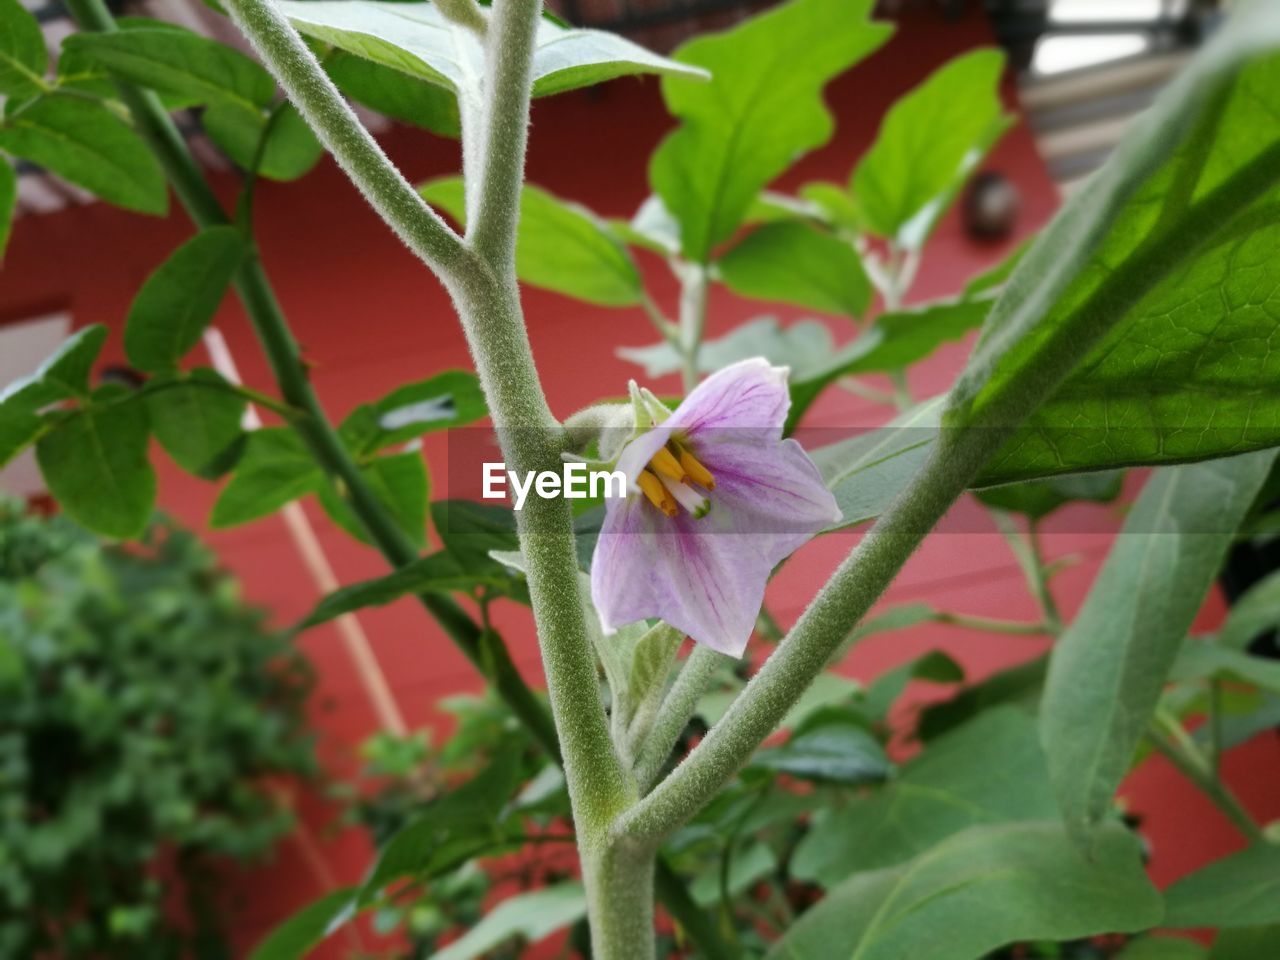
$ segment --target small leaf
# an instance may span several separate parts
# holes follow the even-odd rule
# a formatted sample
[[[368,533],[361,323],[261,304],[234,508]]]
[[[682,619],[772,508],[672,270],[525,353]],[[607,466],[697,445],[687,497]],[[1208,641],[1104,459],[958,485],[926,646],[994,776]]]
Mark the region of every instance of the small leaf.
[[[1072,475],[989,488],[981,491],[976,495],[985,505],[1006,511],[1021,514],[1035,520],[1042,519],[1061,507],[1074,502],[1112,503],[1122,491],[1123,474],[1117,471],[1104,471],[1092,473]]]
[[[251,432],[230,481],[223,487],[214,505],[209,524],[215,528],[231,527],[269,515],[293,500],[319,489],[324,482],[324,475],[309,454],[296,432],[289,428],[266,428]]]
[[[1137,839],[1119,826],[1103,833],[1095,860],[1081,858],[1057,823],[1018,823],[969,828],[902,866],[856,874],[836,888],[792,925],[767,955],[768,960],[788,960],[799,957],[856,957],[860,960],[900,960],[907,957],[934,960],[974,960],[1002,946],[1021,940],[1074,940],[1105,933],[1142,930],[1161,922],[1161,899],[1143,872]]]
[[[227,100],[249,107],[266,107],[274,96],[275,84],[269,73],[255,61],[227,45],[184,29],[166,25],[150,28],[142,27],[105,33],[79,33],[67,38],[63,49],[102,65],[121,80],[181,97],[185,105]]]
[[[62,419],[38,440],[36,449],[38,465],[52,495],[69,515],[88,528],[109,538],[128,539],[141,535],[150,518],[156,494],[156,479],[148,459],[148,423],[145,405],[126,396],[122,401],[117,391],[103,388],[89,404]]]
[[[37,164],[106,201],[138,212],[161,215],[168,209],[168,195],[165,177],[156,159],[136,133],[101,103],[66,95],[45,96],[0,124],[0,149]]]
[[[33,411],[58,401],[75,397],[86,398],[89,393],[89,376],[107,335],[107,328],[100,324],[93,324],[79,330],[60,345],[33,374],[10,383],[0,394],[0,403],[5,409]]]
[[[305,35],[364,58],[451,90],[460,98],[479,103],[485,98],[480,79],[485,75],[481,40],[469,29],[450,22],[433,4],[376,2],[353,0],[342,2],[301,2],[281,0],[274,5]],[[598,31],[563,27],[544,18],[538,23],[532,67],[533,96],[543,96],[600,83],[620,76],[654,73],[680,73],[698,76],[698,71],[653,54],[620,37]]]
[[[792,0],[722,33],[695,38],[675,54],[681,62],[710,70],[710,84],[675,75],[663,78],[663,100],[681,125],[664,139],[650,161],[650,180],[655,192],[680,223],[682,251],[687,260],[706,262],[715,247],[729,239],[744,219],[761,189],[806,153],[828,141],[835,124],[821,97],[825,84],[879,47],[890,35],[890,26],[869,21],[873,0]]]
[[[834,722],[810,728],[795,735],[783,746],[760,751],[751,761],[752,766],[790,775],[802,779],[849,786],[883,782],[891,774],[893,767],[878,740],[863,728],[849,722]]]
[[[487,407],[477,377],[469,371],[450,370],[421,381],[399,387],[373,403],[360,405],[340,424],[339,433],[352,452],[360,456],[433,432],[471,423],[487,415]]]
[[[17,0],[0,0],[0,92],[15,100],[39,94],[45,87],[44,77],[48,64],[47,49],[38,20]]]
[[[1234,533],[1267,475],[1275,454],[1262,452],[1229,459],[1161,470],[1154,474],[1135,503],[1080,612],[1054,647],[1041,713],[1041,731],[1065,824],[1082,843],[1106,819],[1114,792],[1130,766],[1188,630],[1232,542]],[[1158,591],[1148,588],[1156,580],[1163,585]]]
[[[386,116],[452,139],[460,137],[460,122],[457,101],[452,94],[436,85],[383,65],[340,51],[336,51],[324,60],[325,70],[343,93],[362,104]]]
[[[184,243],[150,275],[133,301],[126,323],[124,342],[129,362],[139,369],[152,372],[170,371],[195,346],[216,312],[231,281],[246,254],[240,231],[230,226],[219,226],[203,230]]]
[[[949,61],[892,105],[873,144],[857,165],[850,184],[861,221],[868,230],[910,249],[921,247],[967,177],[1012,121],[1003,112],[998,88],[1005,58],[998,50],[976,50]]]
[[[1166,915],[1161,925],[1170,928],[1238,928],[1280,924],[1280,846],[1262,843],[1213,863],[1173,884],[1166,892]]]
[[[1228,613],[1227,619],[1218,635],[1218,641],[1222,646],[1237,650],[1244,650],[1261,635],[1280,627],[1280,571],[1276,571],[1254,585],[1234,602]]]
[[[858,255],[851,245],[832,235],[795,221],[781,221],[758,227],[716,261],[720,277],[731,290],[745,296],[788,303],[817,310],[858,318],[866,311],[871,299],[871,286]]]
[[[523,943],[534,944],[561,928],[577,922],[587,915],[586,895],[580,882],[567,882],[510,897],[500,903],[461,937],[433,955],[434,960],[470,960],[485,955],[512,938],[519,937]]]
[[[147,385],[147,403],[153,434],[166,451],[186,472],[208,479],[218,476],[230,465],[229,461],[244,436],[242,421],[247,401],[234,393],[229,383],[215,370],[200,367],[189,374],[164,375],[153,380]]]
[[[426,521],[429,481],[425,463],[420,452],[414,451],[379,457],[359,467],[375,494],[416,548],[421,549],[426,543]],[[370,542],[363,525],[351,508],[329,484],[318,489],[320,503],[330,518],[355,538],[363,542]]]
[[[273,110],[274,118],[256,106],[219,102],[211,105],[201,116],[205,131],[218,148],[243,170],[252,171],[269,179],[286,182],[298,179],[314,168],[324,152],[323,147],[292,104],[282,104]],[[267,138],[264,148],[261,143],[264,134]]]
[[[609,228],[586,209],[560,199],[537,187],[526,185],[522,190],[516,252],[517,276],[527,283],[595,304],[617,307],[632,306],[641,302],[643,290],[637,267]],[[420,187],[420,192],[427,201],[444,209],[458,222],[465,225],[466,216],[462,178],[450,177],[428,182]]]
[[[355,888],[344,888],[327,894],[296,913],[274,928],[268,936],[252,950],[248,960],[301,960],[308,955],[314,947],[344,924],[354,912]]]
[[[1214,678],[1248,684],[1280,694],[1280,662],[1268,657],[1254,656],[1244,652],[1224,647],[1210,640],[1191,638],[1186,643],[1172,669],[1170,679],[1177,682],[1207,678]]]
[[[482,585],[502,586],[502,575],[487,576],[464,570],[455,557],[446,551],[440,551],[417,559],[390,574],[344,587],[326,596],[299,626],[305,628],[319,624],[366,607],[385,605],[405,596],[426,593],[445,593],[470,590]]]

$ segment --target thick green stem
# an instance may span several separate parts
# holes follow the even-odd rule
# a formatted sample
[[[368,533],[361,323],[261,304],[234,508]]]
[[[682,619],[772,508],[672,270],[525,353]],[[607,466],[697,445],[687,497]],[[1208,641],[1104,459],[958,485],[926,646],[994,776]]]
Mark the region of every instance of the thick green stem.
[[[579,845],[591,927],[592,955],[595,960],[654,960],[656,948],[654,929],[654,854],[649,848],[599,837],[594,843],[580,841]]]

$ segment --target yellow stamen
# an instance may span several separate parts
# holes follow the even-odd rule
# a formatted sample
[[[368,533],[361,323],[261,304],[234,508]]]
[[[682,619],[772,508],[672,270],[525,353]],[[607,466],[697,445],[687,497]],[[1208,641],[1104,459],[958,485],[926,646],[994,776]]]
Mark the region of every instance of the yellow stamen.
[[[658,450],[651,459],[649,466],[660,475],[664,475],[677,483],[686,482],[689,478],[686,472],[676,458],[667,448],[663,447]]]
[[[664,487],[658,477],[644,469],[638,477],[638,484],[646,497],[651,503],[669,517],[674,517],[679,511],[676,501]]]
[[[715,481],[713,475],[686,449],[679,447],[679,461],[688,477],[708,491],[715,490]]]

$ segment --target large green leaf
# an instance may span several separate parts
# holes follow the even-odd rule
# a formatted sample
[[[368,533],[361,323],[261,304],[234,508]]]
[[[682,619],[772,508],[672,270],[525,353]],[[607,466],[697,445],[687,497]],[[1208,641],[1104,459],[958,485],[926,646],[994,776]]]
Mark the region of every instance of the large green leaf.
[[[164,214],[169,203],[166,182],[158,162],[136,133],[101,103],[68,95],[45,96],[5,119],[0,126],[0,149],[28,160],[118,206],[149,214]]]
[[[414,125],[440,135],[456,139],[460,136],[460,120],[456,98],[448,91],[436,85],[378,63],[341,51],[336,51],[324,60],[325,70],[343,93],[362,104],[390,118]]]
[[[75,397],[86,398],[89,393],[89,378],[94,364],[107,336],[107,328],[100,324],[92,324],[79,330],[60,345],[40,366],[32,375],[10,382],[0,394],[0,407],[9,410],[23,410],[32,411],[58,401]]]
[[[1161,470],[1154,474],[1135,503],[1080,612],[1054,648],[1042,707],[1041,728],[1056,792],[1068,827],[1081,840],[1105,819],[1115,790],[1130,766],[1188,630],[1232,542],[1233,535],[1269,471],[1275,454],[1260,452],[1240,457]]]
[[[324,484],[324,474],[312,458],[296,432],[290,428],[264,428],[250,433],[234,473],[215,501],[209,524],[216,528],[235,526],[269,515],[293,500],[318,490]]]
[[[88,528],[107,537],[130,539],[141,534],[150,518],[155,499],[156,479],[148,459],[148,422],[145,404],[138,402],[120,402],[119,391],[103,387],[89,404],[64,418],[38,440],[36,450],[38,465],[52,495],[69,515]]]
[[[8,407],[0,406],[0,468],[2,468],[35,440],[41,431],[43,426],[40,418],[30,411],[19,407]]]
[[[638,305],[642,301],[643,288],[639,272],[631,257],[606,224],[584,208],[560,199],[536,187],[526,185],[521,194],[520,217],[516,249],[516,267],[519,278],[528,283],[598,305],[620,307]],[[465,225],[466,217],[463,180],[459,177],[446,177],[423,184],[419,191],[427,201],[444,209],[458,222]]]
[[[1162,925],[1171,928],[1238,928],[1280,924],[1280,845],[1262,843],[1216,862],[1178,881],[1166,891],[1167,914]]]
[[[936,742],[905,766],[891,783],[879,791],[859,796],[819,819],[798,847],[791,865],[795,877],[831,887],[856,872],[893,866],[923,854],[945,838],[974,825],[1018,821],[1042,821],[1055,817],[1056,809],[1033,717],[1014,707],[1002,707],[987,712]]]
[[[213,142],[240,168],[273,180],[286,182],[299,178],[314,168],[324,151],[316,136],[292,104],[284,103],[270,111],[234,102],[216,102],[203,112],[202,121],[205,131]]]
[[[435,960],[472,960],[488,953],[505,942],[516,937],[529,944],[536,943],[558,929],[573,924],[587,915],[586,894],[580,882],[566,882],[510,897],[503,901],[461,937],[433,955]]]
[[[875,141],[854,170],[850,185],[861,221],[867,230],[912,249],[921,247],[965,179],[1012,120],[1003,114],[999,86],[1005,58],[996,50],[976,50],[953,59],[896,102],[886,116]]]
[[[298,960],[308,955],[314,947],[344,924],[351,916],[356,892],[354,888],[344,888],[329,893],[298,911],[276,927],[249,953],[249,960]]]
[[[139,28],[102,33],[78,33],[66,39],[64,50],[103,66],[120,79],[147,88],[179,96],[188,105],[227,99],[247,107],[263,107],[270,103],[275,91],[275,84],[269,73],[256,62],[233,48],[210,38],[166,24],[152,28]]]
[[[680,224],[684,256],[701,263],[739,227],[760,190],[795,162],[798,157],[829,140],[835,124],[821,97],[826,83],[880,46],[892,31],[888,25],[869,22],[873,0],[794,0],[720,34],[697,38],[680,48],[676,55],[680,61],[708,69],[713,77],[708,84],[673,75],[663,78],[663,99],[680,124],[661,144],[651,160],[650,179],[654,189]]]
[[[1143,872],[1137,838],[1117,826],[1105,832],[1094,860],[1081,858],[1058,824],[1025,823],[975,827],[956,835],[902,866],[856,875],[842,883],[792,925],[767,956],[771,960],[848,957],[857,960],[901,960],[906,957],[933,960],[976,960],[998,947],[1019,940],[1071,940],[1108,932],[1141,930],[1160,922],[1162,901]]]
[[[172,370],[200,338],[219,307],[226,290],[245,255],[245,247],[239,230],[229,225],[204,229],[184,243],[150,275],[133,301],[126,323],[124,338],[126,353],[131,364],[141,370],[155,372]]]
[[[431,432],[466,425],[486,416],[487,408],[477,377],[469,371],[448,370],[426,379],[401,386],[375,402],[357,406],[341,423],[339,433],[352,452],[360,457]]]
[[[187,372],[159,376],[147,384],[147,402],[152,431],[161,445],[185,471],[201,477],[212,478],[226,471],[243,436],[242,423],[246,402],[219,373],[206,367]]]
[[[1280,240],[1280,207],[1274,172],[1280,161],[1280,55],[1280,6],[1269,3],[1240,4],[1237,13],[1165,91],[1086,189],[1075,194],[1018,264],[988,321],[968,367],[954,388],[950,422],[1007,424],[1024,416],[1028,396],[1061,379],[1057,389],[986,468],[992,479],[1008,478],[1031,469],[1043,474],[1091,469],[1104,456],[1111,464],[1183,462],[1257,449],[1280,442],[1280,353],[1267,347],[1273,336],[1278,299],[1273,253]],[[1070,370],[1065,362],[1083,349],[1088,353]]]
[[[871,287],[860,258],[851,245],[833,235],[795,221],[780,221],[760,226],[735,245],[716,262],[720,278],[735,293],[758,299],[785,302],[817,310],[859,318],[866,311],[871,299]]]
[[[14,98],[23,98],[37,94],[45,87],[44,75],[48,64],[47,50],[41,29],[35,17],[17,0],[0,0],[0,92]]]
[[[366,0],[321,0],[314,2],[279,0],[275,5],[302,33],[346,51],[454,91],[463,102],[483,103],[484,62],[481,41],[471,30],[448,21],[433,4],[378,2]],[[539,23],[532,67],[533,95],[544,96],[599,83],[621,76],[651,73],[676,73],[698,77],[700,72],[652,53],[620,37],[598,31],[566,28],[543,18]]]

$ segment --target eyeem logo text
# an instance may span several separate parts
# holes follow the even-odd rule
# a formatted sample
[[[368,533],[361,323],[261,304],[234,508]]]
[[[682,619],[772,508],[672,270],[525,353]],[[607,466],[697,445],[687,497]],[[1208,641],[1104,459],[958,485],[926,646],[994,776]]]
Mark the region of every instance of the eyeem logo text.
[[[623,471],[588,470],[587,464],[580,462],[566,462],[563,468],[563,474],[552,471],[527,471],[522,479],[516,471],[507,470],[505,462],[484,462],[482,499],[506,499],[509,487],[515,510],[520,511],[531,491],[544,500],[562,497],[566,499],[607,498],[625,498],[627,485]]]

